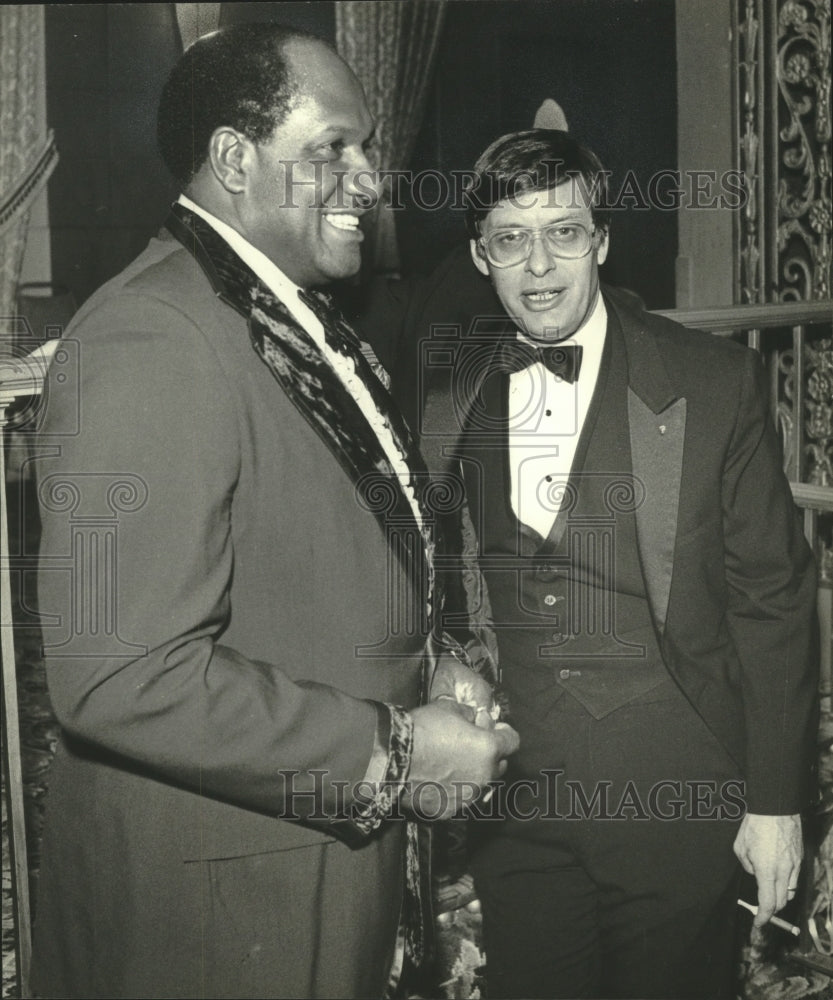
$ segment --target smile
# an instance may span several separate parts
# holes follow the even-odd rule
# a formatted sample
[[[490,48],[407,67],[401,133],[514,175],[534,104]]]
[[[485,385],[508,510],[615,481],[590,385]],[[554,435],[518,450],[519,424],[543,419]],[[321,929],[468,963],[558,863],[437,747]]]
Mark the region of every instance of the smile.
[[[529,292],[523,292],[522,297],[524,301],[534,308],[547,308],[553,304],[562,294],[563,290],[548,289],[539,291]]]
[[[336,214],[332,213],[326,213],[323,217],[327,223],[340,231],[359,234],[359,217],[355,215],[343,213]]]

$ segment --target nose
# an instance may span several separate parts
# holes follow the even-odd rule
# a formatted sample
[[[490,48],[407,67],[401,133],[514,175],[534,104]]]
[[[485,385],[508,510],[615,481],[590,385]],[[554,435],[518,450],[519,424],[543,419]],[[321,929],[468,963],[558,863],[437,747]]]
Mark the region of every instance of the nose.
[[[555,258],[550,254],[545,245],[542,232],[532,233],[532,247],[526,263],[526,270],[539,278],[555,267]]]
[[[343,185],[343,191],[357,208],[369,209],[379,200],[381,189],[379,178],[379,173],[373,166],[364,150],[359,147],[350,159],[349,168],[344,176]]]

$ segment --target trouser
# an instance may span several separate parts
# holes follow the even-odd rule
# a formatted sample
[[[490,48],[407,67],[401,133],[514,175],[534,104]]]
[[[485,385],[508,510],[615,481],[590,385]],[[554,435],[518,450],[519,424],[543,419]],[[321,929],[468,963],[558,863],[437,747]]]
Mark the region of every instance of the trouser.
[[[526,732],[525,770],[508,774],[501,798],[503,821],[478,823],[473,872],[483,909],[489,997],[733,997],[736,904],[740,872],[731,848],[743,810],[738,768],[671,680],[658,689],[597,721],[570,695],[557,700],[544,731]]]

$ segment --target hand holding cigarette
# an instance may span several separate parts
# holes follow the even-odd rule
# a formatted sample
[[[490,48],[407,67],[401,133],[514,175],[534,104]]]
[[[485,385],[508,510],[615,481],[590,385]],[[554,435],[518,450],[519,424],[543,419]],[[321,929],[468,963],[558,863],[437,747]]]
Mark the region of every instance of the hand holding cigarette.
[[[797,937],[800,935],[800,928],[776,916],[771,916],[768,922],[774,926],[786,931]],[[758,914],[758,907],[741,899],[737,900],[738,905],[746,909],[754,915]]]

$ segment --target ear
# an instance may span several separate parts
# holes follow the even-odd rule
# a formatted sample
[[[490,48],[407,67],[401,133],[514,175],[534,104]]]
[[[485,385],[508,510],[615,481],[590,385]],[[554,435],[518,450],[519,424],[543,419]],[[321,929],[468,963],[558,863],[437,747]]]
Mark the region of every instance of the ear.
[[[470,251],[473,262],[475,266],[481,274],[489,277],[490,273],[488,263],[484,256],[480,246],[479,241],[471,239],[470,242]]]
[[[603,231],[603,237],[599,243],[596,252],[597,265],[601,266],[605,262],[609,248],[609,229],[605,228]]]
[[[232,127],[220,127],[213,133],[209,142],[208,160],[212,172],[227,191],[234,194],[242,192],[246,188],[252,151],[252,142]]]

